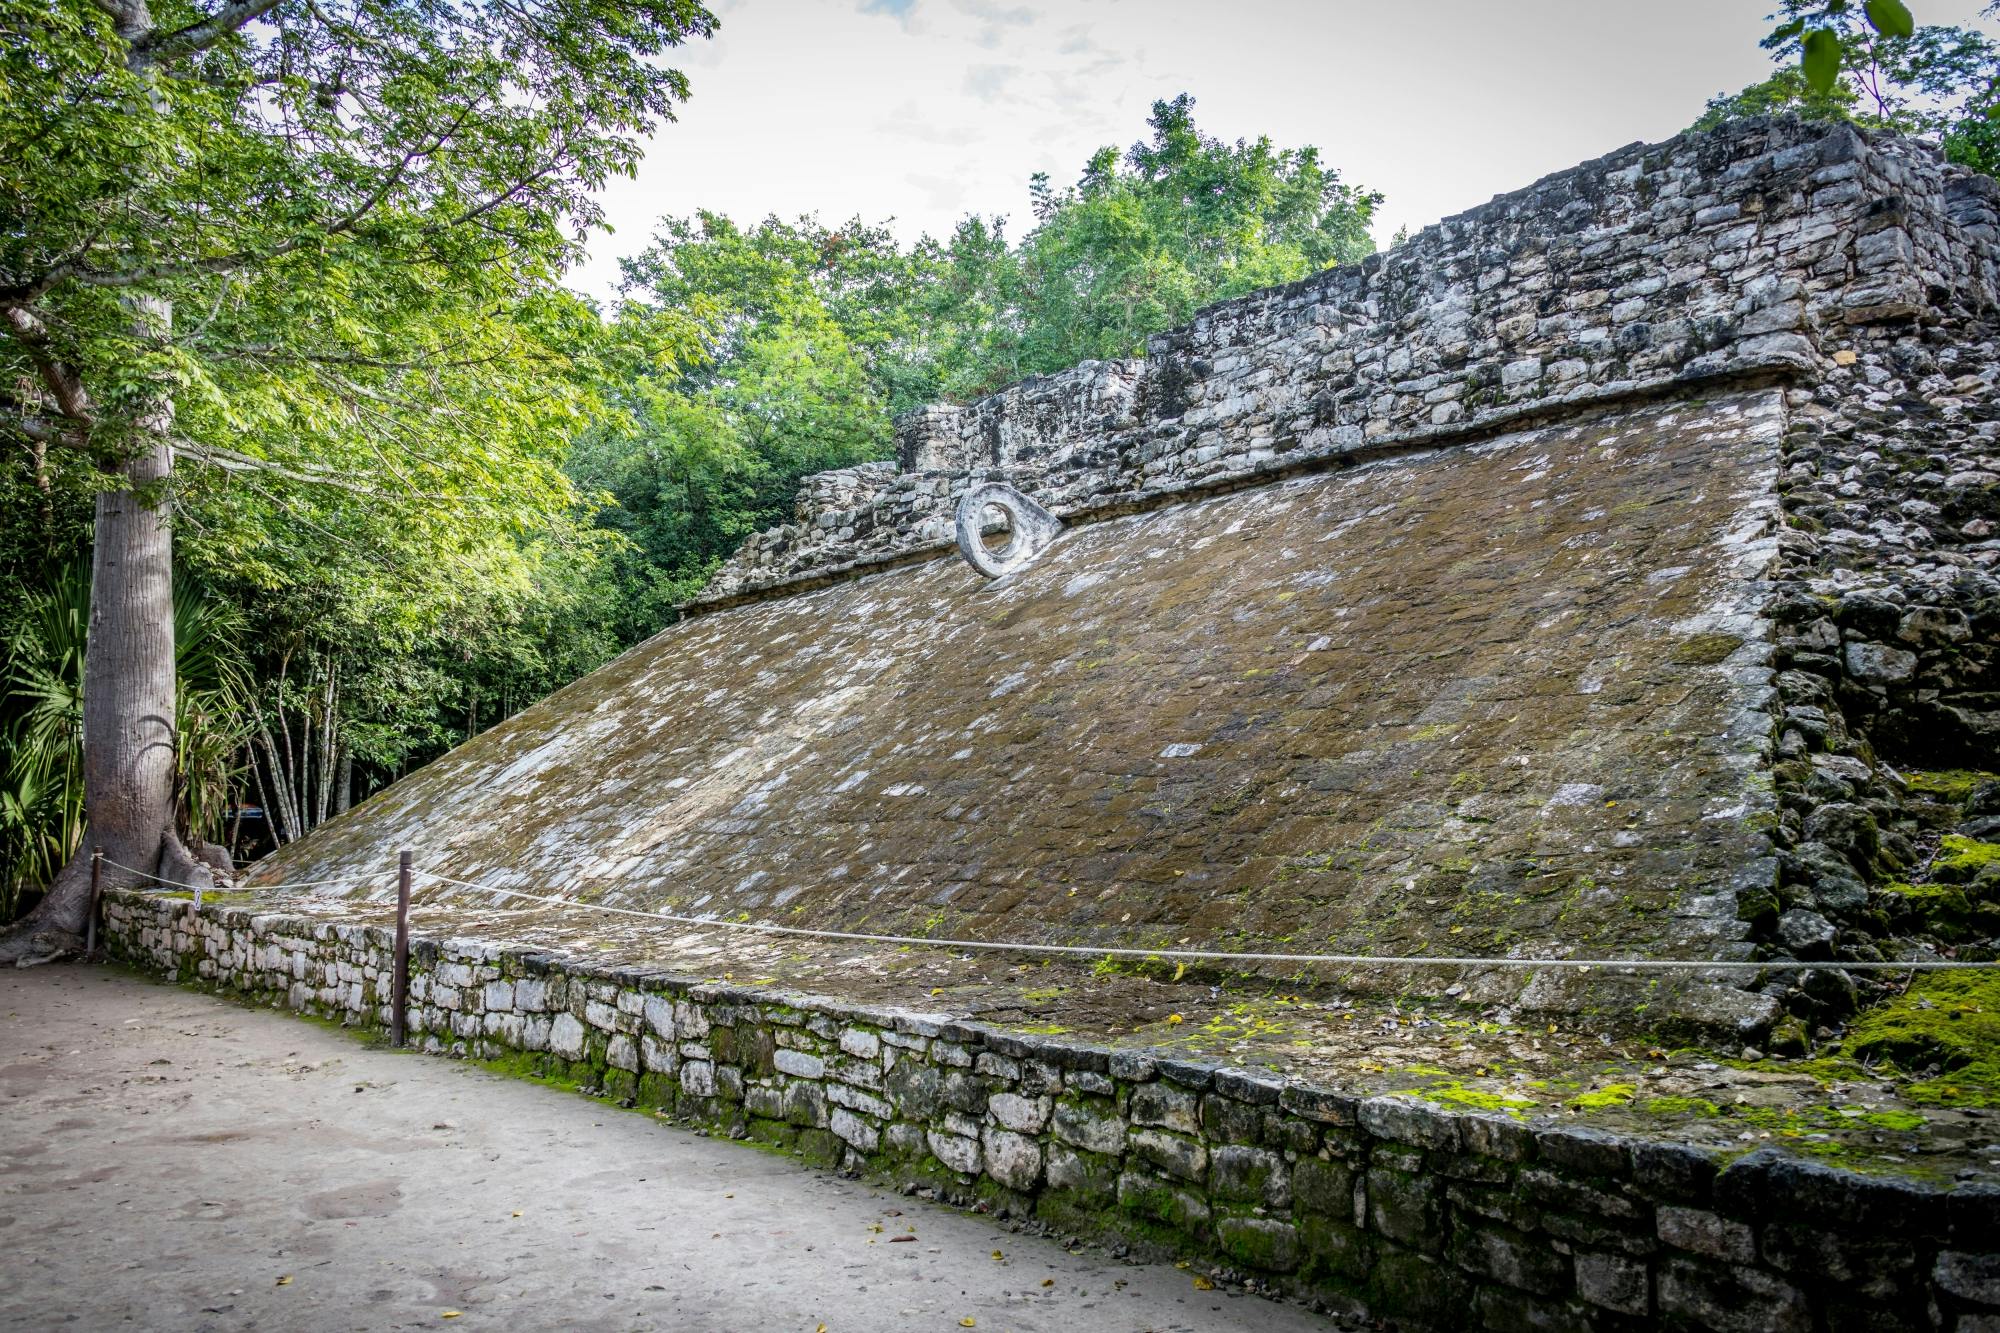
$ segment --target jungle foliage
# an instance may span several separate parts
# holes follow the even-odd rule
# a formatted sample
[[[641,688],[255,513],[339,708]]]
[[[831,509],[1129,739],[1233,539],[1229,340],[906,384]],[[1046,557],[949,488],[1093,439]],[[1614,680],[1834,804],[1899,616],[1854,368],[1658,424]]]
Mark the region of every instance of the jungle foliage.
[[[2000,175],[2000,40],[1993,29],[2000,16],[2000,0],[1985,5],[1981,26],[1921,26],[1901,0],[1869,0],[1861,5],[1842,0],[1780,0],[1777,25],[1761,44],[1781,65],[1772,77],[1738,92],[1713,98],[1693,128],[1708,128],[1734,116],[1785,113],[1811,120],[1846,121],[1926,139],[1939,145],[1948,159],[1989,175]]]

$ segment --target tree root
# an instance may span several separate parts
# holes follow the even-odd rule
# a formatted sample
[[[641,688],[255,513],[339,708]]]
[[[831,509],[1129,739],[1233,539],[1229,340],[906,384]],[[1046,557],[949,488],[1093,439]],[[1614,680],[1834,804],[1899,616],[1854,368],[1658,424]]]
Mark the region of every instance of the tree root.
[[[84,938],[69,931],[29,921],[0,937],[0,965],[11,965],[17,968],[27,968],[82,954],[84,950]]]
[[[217,888],[217,874],[210,865],[196,857],[182,841],[174,830],[170,828],[163,833],[160,851],[159,874],[161,879],[180,885],[209,890]]]
[[[98,904],[93,888],[105,890],[145,883],[147,877],[113,865],[102,865],[95,886],[92,875],[92,842],[87,833],[77,852],[56,876],[42,902],[20,922],[0,933],[0,966],[28,967],[86,953],[87,936]],[[161,879],[212,890],[218,886],[218,872],[188,849],[171,826],[162,832],[157,850],[124,853],[125,864],[144,866],[158,864]],[[106,850],[106,861],[118,862],[120,853],[115,844]]]

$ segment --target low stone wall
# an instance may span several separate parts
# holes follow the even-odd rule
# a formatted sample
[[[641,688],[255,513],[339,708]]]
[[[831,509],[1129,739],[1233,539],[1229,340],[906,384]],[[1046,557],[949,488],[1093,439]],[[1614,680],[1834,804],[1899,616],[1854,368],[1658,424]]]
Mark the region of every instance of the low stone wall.
[[[2000,1190],[1870,1179],[1763,1149],[1727,1163],[1700,1150],[1562,1125],[1448,1110],[1398,1097],[1359,1098],[1272,1077],[761,989],[722,986],[471,941],[416,940],[412,950],[412,1042],[431,1051],[505,1061],[888,1183],[1231,1270],[1232,1276],[1421,1327],[1772,1330],[1855,1329],[2000,1330]],[[106,897],[106,939],[115,956],[145,968],[363,1028],[387,1024],[392,942],[387,931],[120,892]]]

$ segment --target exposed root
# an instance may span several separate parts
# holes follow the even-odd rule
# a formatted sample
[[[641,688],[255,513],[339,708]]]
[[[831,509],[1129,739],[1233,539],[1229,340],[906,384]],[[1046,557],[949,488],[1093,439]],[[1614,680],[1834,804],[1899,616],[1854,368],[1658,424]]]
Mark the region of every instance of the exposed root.
[[[163,833],[160,850],[159,873],[161,878],[175,883],[209,889],[217,887],[217,875],[210,865],[196,857],[181,840],[175,831],[170,828]]]
[[[0,938],[0,965],[10,964],[17,968],[26,968],[73,956],[82,956],[85,942],[81,936],[58,928],[32,922],[25,922]]]

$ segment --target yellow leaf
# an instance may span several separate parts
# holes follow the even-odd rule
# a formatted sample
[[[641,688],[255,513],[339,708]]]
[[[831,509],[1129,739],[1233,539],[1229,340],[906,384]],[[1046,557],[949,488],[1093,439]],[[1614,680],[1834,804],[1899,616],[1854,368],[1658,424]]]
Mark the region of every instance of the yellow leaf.
[[[515,1218],[519,1218],[523,1216],[523,1212],[519,1210],[516,1210],[512,1212],[511,1216]]]
[[[284,1275],[277,1278],[275,1284],[277,1286],[283,1286],[290,1285],[294,1278],[290,1275]]]
[[[976,1319],[972,1317],[968,1316],[959,1321],[960,1326],[970,1328],[976,1326]]]
[[[442,1312],[440,1317],[444,1319],[455,1319],[461,1317],[462,1312],[457,1310],[446,1310]]]
[[[827,1333],[827,1326],[823,1321],[816,1326],[815,1333]]]
[[[1197,1274],[1193,1279],[1194,1289],[1202,1291],[1211,1291],[1215,1289],[1215,1284],[1210,1278]]]
[[[991,1254],[991,1258],[997,1262],[1003,1260],[1004,1256],[1001,1250],[995,1249]]]
[[[1187,966],[1185,962],[1178,962],[1176,968],[1173,979],[1176,983],[1184,976]]]
[[[1054,1279],[1050,1278],[1042,1279],[1041,1286],[1045,1288],[1054,1286]]]
[[[930,990],[930,995],[935,996],[942,993],[942,987],[935,987]]]
[[[1183,1015],[1176,1013],[1172,1013],[1167,1016],[1167,1021],[1169,1025],[1178,1025],[1184,1022]]]

